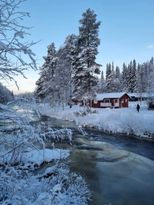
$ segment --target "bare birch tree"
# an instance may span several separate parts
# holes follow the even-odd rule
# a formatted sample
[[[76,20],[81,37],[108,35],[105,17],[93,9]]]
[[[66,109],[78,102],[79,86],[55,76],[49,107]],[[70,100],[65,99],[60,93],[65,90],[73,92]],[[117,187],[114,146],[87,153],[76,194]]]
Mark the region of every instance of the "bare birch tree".
[[[30,68],[35,69],[36,69],[35,54],[31,51],[31,46],[35,44],[35,42],[29,42],[24,38],[28,35],[29,35],[28,31],[30,28],[23,25],[23,20],[27,17],[29,17],[29,13],[20,11],[19,6],[26,0],[0,0],[0,80],[10,80],[16,82],[15,80],[15,76],[20,75],[24,76],[24,71]]]

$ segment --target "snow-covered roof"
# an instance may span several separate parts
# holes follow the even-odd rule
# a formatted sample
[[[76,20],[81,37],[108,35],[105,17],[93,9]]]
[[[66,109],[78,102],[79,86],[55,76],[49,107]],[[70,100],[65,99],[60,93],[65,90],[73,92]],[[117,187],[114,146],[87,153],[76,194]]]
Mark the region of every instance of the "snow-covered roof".
[[[120,98],[124,95],[128,93],[124,92],[118,92],[112,93],[114,92],[110,93],[106,93],[98,94],[96,96],[96,100],[102,100],[106,98]]]

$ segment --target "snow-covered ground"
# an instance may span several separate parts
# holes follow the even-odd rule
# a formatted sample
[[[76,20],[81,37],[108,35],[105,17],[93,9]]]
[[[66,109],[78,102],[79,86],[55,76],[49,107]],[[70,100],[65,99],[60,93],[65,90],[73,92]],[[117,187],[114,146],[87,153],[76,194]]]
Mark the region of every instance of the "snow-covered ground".
[[[22,158],[23,163],[34,163],[39,165],[45,161],[45,162],[49,162],[53,160],[59,160],[67,158],[69,156],[69,152],[68,150],[58,149],[43,149],[45,150],[41,149],[43,150],[33,150],[26,153],[25,152]]]
[[[107,108],[106,109],[100,108],[91,110],[94,112],[84,115],[84,108],[83,107],[74,105],[72,108],[66,107],[65,107],[64,111],[61,107],[52,109],[49,105],[45,104],[40,105],[40,110],[41,114],[57,118],[58,119],[68,120],[71,121],[75,121],[76,125],[81,126],[98,127],[96,128],[115,133],[121,133],[134,134],[140,136],[149,137],[150,133],[154,133],[154,111],[147,110],[147,106],[146,102],[141,102],[141,108],[139,114],[136,110],[136,108],[137,102],[130,102],[128,108],[113,109]]]
[[[63,164],[56,164],[51,167],[46,169],[44,173],[36,175],[34,171],[30,173],[26,170],[21,169],[21,167],[7,167],[7,169],[1,170],[0,175],[0,204],[4,205],[8,204],[15,205],[69,205],[67,204],[79,205],[77,204],[86,205],[87,203],[87,199],[89,196],[89,192],[87,186],[82,177],[76,174],[71,172],[67,166]]]
[[[49,140],[53,142],[59,140],[66,140],[70,143],[72,134],[70,129],[62,129],[58,130],[49,128],[42,131],[40,126],[32,126],[30,122],[34,119],[31,112],[31,107],[26,109],[26,113],[24,108],[15,110],[8,106],[0,104],[0,204],[5,205],[5,204],[20,205],[53,205],[64,205],[71,204],[78,205],[76,204],[86,205],[90,195],[87,185],[82,177],[72,172],[66,164],[64,164],[64,160],[70,155],[70,151],[65,149],[58,149],[54,148],[54,143],[52,143],[52,149],[45,148],[45,142]],[[47,163],[53,161],[55,163]]]

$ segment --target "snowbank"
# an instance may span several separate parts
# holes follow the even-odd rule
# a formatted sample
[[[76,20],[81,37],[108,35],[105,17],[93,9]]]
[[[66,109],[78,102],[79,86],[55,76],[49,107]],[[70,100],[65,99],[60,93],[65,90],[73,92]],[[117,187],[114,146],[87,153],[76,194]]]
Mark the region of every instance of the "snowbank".
[[[81,126],[97,127],[99,129],[103,129],[103,130],[115,133],[121,133],[134,134],[140,136],[145,136],[149,137],[149,133],[154,133],[154,113],[153,111],[149,111],[146,106],[146,103],[142,102],[141,107],[139,114],[136,110],[136,103],[132,102],[134,103],[129,103],[129,108],[113,109],[108,108],[104,109],[99,108],[94,110],[96,111],[95,112],[87,114],[88,115],[81,115],[81,114],[84,110],[84,108],[79,106],[74,106],[70,109],[69,107],[66,107],[63,111],[62,108],[55,109],[55,110],[48,106],[50,105],[41,105],[40,110],[41,114],[65,120],[75,121],[76,125]]]

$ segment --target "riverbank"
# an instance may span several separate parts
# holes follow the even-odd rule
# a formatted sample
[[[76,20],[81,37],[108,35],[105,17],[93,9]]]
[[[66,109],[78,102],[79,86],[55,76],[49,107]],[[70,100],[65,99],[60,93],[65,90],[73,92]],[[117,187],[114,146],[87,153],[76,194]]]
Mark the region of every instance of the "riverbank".
[[[62,140],[71,141],[71,130],[67,129],[44,129],[44,121],[39,118],[31,107],[29,103],[25,104],[22,103],[11,107],[0,104],[0,160],[0,204],[10,204],[14,205],[19,204],[25,205],[30,204],[36,205],[41,204],[71,204],[78,205],[76,204],[87,205],[90,197],[90,193],[87,185],[83,177],[71,171],[67,163],[70,156],[70,149],[56,148],[54,142],[59,141],[60,145]],[[51,145],[47,148],[48,143]]]
[[[61,107],[52,109],[48,104],[41,104],[39,108],[41,114],[56,118],[56,119],[60,119],[70,121],[74,121],[77,126],[90,129],[95,129],[100,130],[106,133],[119,134],[124,134],[128,136],[133,136],[137,138],[152,141],[154,141],[154,128],[153,124],[154,120],[154,112],[150,110],[147,109],[147,107],[146,102],[142,102],[140,112],[136,112],[136,103],[132,102],[134,103],[130,103],[128,108],[114,109],[107,108],[105,109],[97,108],[99,109],[91,109],[91,112],[87,112],[86,113],[85,108],[78,106],[73,106],[72,108],[66,107],[63,110]]]

